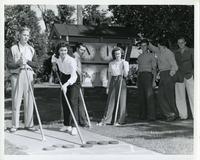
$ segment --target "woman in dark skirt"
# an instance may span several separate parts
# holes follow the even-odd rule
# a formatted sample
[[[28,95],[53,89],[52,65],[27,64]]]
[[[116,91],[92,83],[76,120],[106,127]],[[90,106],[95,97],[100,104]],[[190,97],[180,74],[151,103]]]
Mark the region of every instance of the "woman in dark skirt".
[[[122,49],[118,47],[115,47],[112,52],[113,60],[109,63],[108,74],[109,79],[108,80],[108,86],[107,90],[108,96],[107,100],[106,107],[103,118],[100,123],[96,124],[100,126],[108,124],[112,124],[114,115],[115,113],[116,104],[119,92],[120,84],[121,79],[122,79],[122,83],[121,90],[119,105],[119,115],[117,119],[117,123],[114,125],[117,125],[125,123],[126,109],[126,102],[127,90],[125,77],[127,77],[129,69],[129,63],[123,59],[124,55],[124,53]]]

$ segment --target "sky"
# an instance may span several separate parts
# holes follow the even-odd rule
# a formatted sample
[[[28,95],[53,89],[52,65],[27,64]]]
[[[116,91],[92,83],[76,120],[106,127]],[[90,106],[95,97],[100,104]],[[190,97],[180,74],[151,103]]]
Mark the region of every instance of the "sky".
[[[45,29],[45,25],[43,20],[41,16],[41,12],[38,7],[37,5],[33,5],[32,4],[31,9],[35,11],[37,16],[40,20],[39,23],[41,27],[42,31],[42,33]],[[39,5],[44,8],[53,10],[56,16],[58,13],[56,5]],[[99,10],[104,10],[108,9],[108,6],[106,5],[100,5]],[[76,18],[76,11],[73,16],[72,17],[72,18]],[[108,13],[108,16],[112,15],[110,14],[112,13]]]

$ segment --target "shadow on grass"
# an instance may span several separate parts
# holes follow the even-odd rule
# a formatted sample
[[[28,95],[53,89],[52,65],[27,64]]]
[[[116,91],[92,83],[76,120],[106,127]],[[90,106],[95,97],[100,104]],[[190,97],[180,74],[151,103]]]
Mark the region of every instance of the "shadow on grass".
[[[173,137],[183,138],[181,137],[192,139],[193,137],[193,123],[183,124],[181,122],[177,123],[178,122],[173,123],[173,122],[168,123],[156,122],[150,123],[144,122],[146,123],[138,122],[140,123],[128,124],[123,126],[119,126],[122,128],[127,127],[127,129],[130,128],[130,127],[135,129],[135,132],[141,133],[139,134],[130,135],[122,136],[115,136],[118,138],[128,139],[132,138],[136,138],[153,139],[162,139],[175,138]]]
[[[191,135],[191,131],[181,131],[183,132],[180,132],[176,133],[178,132],[172,133],[173,132],[169,133],[161,133],[157,134],[153,133],[146,135],[148,134],[144,135],[145,134],[141,135],[134,135],[120,136],[116,136],[116,138],[128,139],[133,138],[141,138],[150,140],[163,139],[176,138],[174,137],[182,138],[186,138],[186,137],[190,139],[194,138],[193,137],[193,135]]]

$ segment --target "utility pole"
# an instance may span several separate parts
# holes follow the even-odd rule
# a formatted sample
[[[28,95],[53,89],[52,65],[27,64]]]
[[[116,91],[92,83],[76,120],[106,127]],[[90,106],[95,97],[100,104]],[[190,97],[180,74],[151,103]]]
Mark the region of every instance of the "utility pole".
[[[77,24],[79,25],[83,25],[83,17],[82,13],[83,9],[82,5],[77,5]]]

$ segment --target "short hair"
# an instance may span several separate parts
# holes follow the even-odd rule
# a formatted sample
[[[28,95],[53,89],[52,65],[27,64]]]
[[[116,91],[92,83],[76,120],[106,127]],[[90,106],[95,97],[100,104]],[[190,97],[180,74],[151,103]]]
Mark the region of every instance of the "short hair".
[[[63,47],[66,47],[68,49],[68,53],[70,49],[69,50],[69,46],[67,42],[63,41],[62,41],[58,43],[56,47],[56,51],[55,56],[57,58],[59,58],[59,49]]]
[[[76,49],[80,48],[82,45],[85,49],[86,47],[86,45],[82,43],[77,43],[75,46]]]
[[[121,58],[124,59],[124,52],[122,48],[118,47],[114,47],[112,51],[112,58],[115,60],[116,59],[115,54],[115,52],[120,50],[121,52]]]
[[[158,44],[163,45],[161,46],[169,47],[169,44],[167,40],[168,39],[162,38],[158,40],[157,43]]]
[[[143,43],[147,43],[145,44],[149,45],[149,41],[146,39],[142,39],[140,43],[140,45]]]
[[[179,36],[181,37],[178,37],[177,41],[181,39],[185,41],[186,43],[186,38],[183,36]]]
[[[28,31],[30,34],[31,29],[30,28],[26,26],[22,26],[21,28],[20,26],[19,32],[20,34],[25,31]]]

